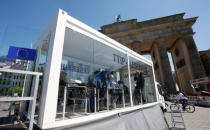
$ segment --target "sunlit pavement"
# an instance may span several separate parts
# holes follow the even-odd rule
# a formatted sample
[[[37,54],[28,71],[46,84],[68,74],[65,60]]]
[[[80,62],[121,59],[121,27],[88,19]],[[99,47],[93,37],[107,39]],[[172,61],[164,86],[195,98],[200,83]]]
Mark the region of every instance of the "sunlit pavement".
[[[182,110],[182,117],[183,115],[185,125],[187,130],[210,130],[210,106],[209,108],[205,107],[201,107],[197,106],[195,107],[195,111],[194,113],[190,113],[184,112]],[[168,107],[168,112],[165,113],[165,116],[166,118],[170,128],[172,127],[171,122],[171,117],[170,110]]]
[[[0,117],[7,117],[9,113],[8,108],[9,110],[10,103],[8,102],[0,102]]]

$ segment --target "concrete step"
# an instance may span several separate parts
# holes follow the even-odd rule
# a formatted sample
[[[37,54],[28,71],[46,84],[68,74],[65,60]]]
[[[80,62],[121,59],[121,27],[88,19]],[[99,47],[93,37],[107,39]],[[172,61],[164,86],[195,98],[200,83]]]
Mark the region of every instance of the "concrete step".
[[[182,116],[172,115],[172,117],[183,118]]]
[[[179,124],[183,124],[184,126],[184,122],[178,121],[172,121],[172,123]]]

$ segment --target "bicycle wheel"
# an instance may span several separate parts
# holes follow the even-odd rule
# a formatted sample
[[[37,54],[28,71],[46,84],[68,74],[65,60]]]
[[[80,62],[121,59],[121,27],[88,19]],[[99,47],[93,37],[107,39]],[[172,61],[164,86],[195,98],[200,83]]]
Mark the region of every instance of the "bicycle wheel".
[[[180,105],[178,104],[171,104],[170,107],[171,112],[172,111],[176,111],[180,110]]]
[[[195,111],[195,106],[192,104],[188,104],[185,108],[187,112],[192,113]]]

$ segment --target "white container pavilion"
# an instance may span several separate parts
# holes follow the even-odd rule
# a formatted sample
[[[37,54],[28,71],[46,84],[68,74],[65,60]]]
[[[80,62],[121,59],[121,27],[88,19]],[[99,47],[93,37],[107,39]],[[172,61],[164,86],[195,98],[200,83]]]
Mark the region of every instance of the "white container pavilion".
[[[37,125],[42,129],[62,128],[81,129],[91,129],[95,128],[108,129],[120,129],[131,128],[132,122],[135,128],[149,128],[151,129],[160,127],[167,128],[160,109],[158,100],[159,98],[154,75],[152,62],[110,38],[70,16],[60,8],[56,16],[50,23],[36,42],[34,48],[38,50],[38,55],[35,66],[35,70],[37,71],[42,67],[44,74],[38,95],[40,101]],[[60,76],[61,70],[68,69],[70,71],[66,74],[69,79],[79,80],[85,83],[85,86],[89,88],[87,84],[92,73],[96,70],[104,70],[109,69],[114,74],[118,81],[122,80],[128,89],[126,101],[126,105],[122,106],[119,104],[117,109],[107,110],[98,110],[94,112],[89,111],[81,116],[73,118],[70,116],[65,116],[65,118],[59,118],[59,97],[60,99],[65,98],[60,91]],[[143,105],[141,98],[141,104],[136,104],[134,100],[135,82],[133,79],[135,72],[140,69],[146,76],[145,78],[144,99],[145,101]],[[140,112],[131,116],[131,120],[125,117],[130,115],[125,113],[138,112]],[[67,106],[66,111],[71,112],[71,106]],[[111,117],[115,116],[118,115],[117,119],[111,119]],[[107,123],[107,119],[109,117],[111,122]],[[139,120],[137,121],[139,122],[131,121],[133,119]],[[95,123],[98,121],[102,121],[102,122]],[[105,124],[102,124],[103,120]],[[59,96],[61,93],[61,98]],[[62,112],[62,108],[60,112]]]

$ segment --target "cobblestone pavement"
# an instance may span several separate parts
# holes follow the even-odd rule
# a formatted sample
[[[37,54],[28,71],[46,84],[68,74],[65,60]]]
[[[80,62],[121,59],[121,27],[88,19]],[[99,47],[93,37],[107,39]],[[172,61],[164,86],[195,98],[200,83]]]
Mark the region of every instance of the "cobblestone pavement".
[[[196,106],[195,108],[195,112],[193,113],[182,112],[182,117],[183,115],[185,125],[187,130],[210,130],[210,108],[204,107],[200,107]],[[171,116],[170,109],[167,110],[169,111],[165,113],[165,116],[170,127],[171,127]]]

